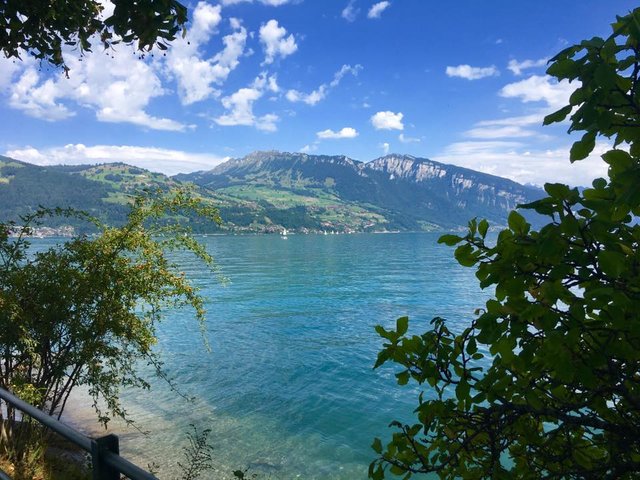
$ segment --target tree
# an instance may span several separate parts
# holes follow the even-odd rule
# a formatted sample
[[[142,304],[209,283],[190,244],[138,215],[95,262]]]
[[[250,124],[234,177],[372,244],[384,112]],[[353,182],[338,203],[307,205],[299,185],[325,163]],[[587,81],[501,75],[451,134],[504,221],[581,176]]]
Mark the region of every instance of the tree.
[[[64,60],[63,47],[68,46],[84,51],[91,51],[91,39],[95,35],[106,49],[120,42],[130,44],[137,41],[137,48],[142,51],[151,50],[155,44],[160,50],[166,50],[168,45],[184,27],[187,21],[187,8],[176,0],[113,0],[114,10],[106,19],[104,2],[97,0],[56,0],[46,1],[4,0],[0,5],[0,50],[9,58],[13,57],[18,58],[25,51],[37,58],[63,68],[67,71]]]
[[[640,203],[640,8],[612,23],[613,34],[605,39],[596,37],[562,51],[549,62],[548,75],[578,84],[567,106],[545,118],[545,124],[560,122],[570,115],[570,131],[585,133],[571,148],[570,161],[585,159],[593,150],[598,136],[613,140],[613,148],[601,157],[608,165],[608,179],[599,178],[583,191],[560,184],[545,184],[546,198],[521,207],[545,216],[549,222],[536,232],[517,210],[508,215],[508,228],[499,232],[496,241],[487,241],[488,222],[471,220],[467,236],[444,235],[439,242],[456,247],[455,257],[462,266],[475,267],[481,288],[494,287],[495,293],[463,332],[452,332],[443,318],[433,318],[430,330],[420,335],[408,335],[408,318],[398,318],[395,330],[376,329],[386,342],[375,367],[391,361],[402,368],[396,375],[398,383],[428,385],[429,392],[418,399],[416,424],[393,423],[395,430],[387,446],[377,438],[372,445],[379,456],[370,466],[369,477],[380,480],[388,472],[409,478],[412,474],[433,472],[443,478],[636,478],[640,465]]]
[[[188,228],[175,221],[179,217],[194,214],[220,222],[217,210],[186,189],[135,197],[126,223],[120,227],[105,226],[92,218],[102,233],[94,237],[77,237],[44,251],[34,253],[29,250],[28,236],[33,225],[47,214],[84,215],[73,211],[40,211],[26,218],[25,225],[0,224],[0,387],[7,389],[51,415],[61,416],[71,392],[79,385],[86,386],[101,421],[106,424],[111,416],[127,417],[118,399],[121,387],[150,387],[137,368],[142,361],[155,367],[157,373],[165,378],[161,361],[153,347],[156,342],[156,329],[165,307],[191,306],[204,333],[205,312],[202,297],[168,256],[175,249],[190,251],[215,271],[214,260],[190,234]],[[16,417],[13,408],[0,405],[0,428],[4,430],[0,436],[0,446],[9,436]],[[173,223],[162,222],[165,215],[173,215]]]

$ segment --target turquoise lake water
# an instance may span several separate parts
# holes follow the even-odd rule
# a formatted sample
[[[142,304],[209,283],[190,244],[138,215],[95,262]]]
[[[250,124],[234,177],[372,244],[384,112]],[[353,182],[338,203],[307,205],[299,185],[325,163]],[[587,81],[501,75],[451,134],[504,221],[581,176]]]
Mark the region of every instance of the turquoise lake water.
[[[389,422],[395,419],[410,421],[419,390],[414,386],[396,387],[393,367],[371,369],[382,342],[373,329],[375,325],[394,326],[396,317],[410,315],[412,332],[423,332],[434,315],[447,318],[455,331],[465,327],[488,295],[478,288],[473,269],[461,268],[453,258],[453,249],[437,244],[438,234],[290,235],[286,241],[277,236],[219,236],[202,238],[230,282],[222,287],[213,275],[185,255],[178,260],[207,298],[208,321],[207,332],[212,351],[207,353],[191,311],[170,312],[160,328],[160,349],[168,371],[185,393],[197,397],[193,404],[179,398],[160,382],[155,382],[152,392],[127,392],[126,404],[141,428],[150,432],[147,436],[132,431],[122,432],[122,451],[142,466],[154,462],[161,478],[175,478],[189,424],[210,429],[216,467],[210,478],[230,478],[232,469],[248,467],[263,478],[364,479],[374,453],[369,446],[375,436],[390,437]]]

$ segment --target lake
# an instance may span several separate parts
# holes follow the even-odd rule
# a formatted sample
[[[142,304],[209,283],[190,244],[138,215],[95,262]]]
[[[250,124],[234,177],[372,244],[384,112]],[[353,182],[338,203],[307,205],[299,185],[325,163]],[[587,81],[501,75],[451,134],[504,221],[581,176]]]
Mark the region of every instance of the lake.
[[[370,446],[374,437],[390,438],[389,422],[395,419],[411,421],[419,390],[414,386],[397,387],[393,367],[371,369],[382,342],[373,329],[375,325],[394,326],[397,316],[410,315],[410,331],[423,332],[435,315],[447,318],[453,331],[463,329],[488,296],[478,288],[473,269],[461,268],[453,258],[453,249],[437,244],[439,234],[425,233],[288,236],[286,240],[276,236],[211,236],[202,238],[229,281],[223,286],[203,266],[184,254],[177,260],[207,298],[208,321],[207,332],[212,352],[205,350],[199,329],[190,310],[168,312],[159,330],[159,346],[166,368],[185,394],[196,397],[192,404],[182,399],[160,381],[154,381],[152,392],[126,392],[124,401],[140,429],[150,431],[146,436],[134,430],[121,431],[122,453],[142,466],[155,462],[160,478],[176,478],[190,424],[210,429],[216,470],[210,478],[230,478],[232,470],[248,468],[262,478],[365,479],[368,465],[375,455]],[[71,413],[79,422],[89,414],[76,404]]]

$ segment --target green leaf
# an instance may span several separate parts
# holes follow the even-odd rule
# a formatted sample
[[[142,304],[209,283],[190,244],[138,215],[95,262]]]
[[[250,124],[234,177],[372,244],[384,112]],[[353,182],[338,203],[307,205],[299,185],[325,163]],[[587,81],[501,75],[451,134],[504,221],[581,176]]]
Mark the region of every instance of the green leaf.
[[[396,321],[396,331],[398,336],[402,336],[407,332],[408,328],[409,318],[406,316],[405,316],[398,318]]]
[[[621,253],[613,251],[603,251],[598,254],[598,259],[600,267],[605,274],[617,278],[624,272],[627,264],[627,259],[625,255]]]
[[[473,251],[473,247],[467,243],[456,248],[454,255],[457,261],[463,266],[469,267],[473,266],[477,262],[477,258]]]
[[[439,236],[438,243],[443,243],[448,246],[453,246],[463,240],[462,237],[456,235],[449,234],[445,235]]]
[[[455,392],[456,390],[456,397],[458,401],[462,402],[469,398],[470,386],[466,380],[465,379],[461,379],[456,387]]]
[[[466,352],[470,355],[474,355],[477,351],[477,345],[475,337],[471,337],[467,343]]]
[[[397,374],[396,375],[398,385],[405,385],[409,382],[410,375],[408,371],[404,371]]]
[[[482,238],[485,238],[489,227],[489,223],[486,219],[483,219],[479,222],[478,227],[478,231]]]
[[[389,360],[390,357],[389,352],[387,349],[383,350],[378,353],[376,361],[373,368],[376,369]]]
[[[563,121],[566,117],[571,111],[573,107],[570,105],[568,105],[555,112],[544,117],[543,125],[549,125],[549,124]]]
[[[587,94],[585,88],[579,88],[576,90],[571,94],[569,102],[571,106],[579,105],[579,104],[583,103],[586,99]]]
[[[401,475],[406,472],[405,471],[404,469],[397,465],[391,465],[390,470],[391,473],[395,475]]]
[[[573,456],[577,464],[587,469],[592,469],[593,460],[588,454],[588,453],[579,448],[575,448],[572,452]]]
[[[544,189],[550,196],[560,200],[564,200],[570,195],[571,189],[566,185],[558,183],[547,183],[544,185]]]
[[[595,143],[596,131],[590,131],[583,135],[582,139],[574,143],[571,148],[570,153],[570,161],[573,162],[581,160],[587,158],[592,151],[595,147]]]
[[[384,470],[381,465],[377,464],[374,462],[370,464],[369,468],[368,475],[371,480],[384,480]]]
[[[382,443],[380,439],[376,437],[373,442],[371,446],[374,451],[378,454],[382,454]]]
[[[578,63],[570,59],[565,58],[554,62],[548,67],[547,72],[550,75],[556,77],[560,79],[569,78],[574,78],[578,70]]]
[[[514,210],[509,213],[508,219],[508,225],[511,230],[515,233],[522,234],[526,234],[528,230],[529,226],[524,217]]]
[[[595,178],[597,179],[593,180],[592,185],[594,188],[594,189],[598,189],[602,190],[603,189],[607,186],[607,182],[606,179],[602,178]]]
[[[627,170],[633,166],[634,162],[629,153],[622,150],[614,149],[615,150],[610,150],[603,154],[602,157],[605,162],[622,170]]]
[[[376,325],[374,328],[378,335],[384,338],[393,342],[397,340],[398,336],[395,332],[391,331],[387,331],[385,328],[380,325]]]

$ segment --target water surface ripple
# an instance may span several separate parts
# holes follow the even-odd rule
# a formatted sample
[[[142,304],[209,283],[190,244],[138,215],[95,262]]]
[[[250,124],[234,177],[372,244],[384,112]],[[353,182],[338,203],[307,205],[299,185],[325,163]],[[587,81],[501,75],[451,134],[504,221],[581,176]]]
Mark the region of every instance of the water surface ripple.
[[[200,264],[187,256],[177,258],[189,277],[193,278],[207,298],[208,319],[207,332],[212,351],[205,352],[199,330],[190,311],[169,312],[159,331],[161,351],[168,371],[185,392],[197,398],[192,405],[176,397],[166,386],[155,381],[152,393],[127,392],[126,403],[142,428],[152,432],[146,436],[135,433],[124,433],[122,450],[143,465],[155,461],[163,478],[174,478],[189,423],[211,429],[218,478],[229,477],[232,469],[248,467],[265,478],[344,479],[363,479],[374,454],[369,445],[375,436],[389,437],[388,423],[395,418],[410,421],[417,398],[417,388],[396,386],[392,368],[371,370],[382,341],[373,330],[376,324],[391,326],[400,315],[410,315],[412,331],[422,332],[435,315],[447,318],[454,329],[463,329],[487,295],[478,289],[472,269],[461,268],[453,259],[453,250],[437,244],[438,234],[363,234],[355,235],[290,235],[286,241],[277,236],[219,236],[203,238],[230,282],[222,287]]]

